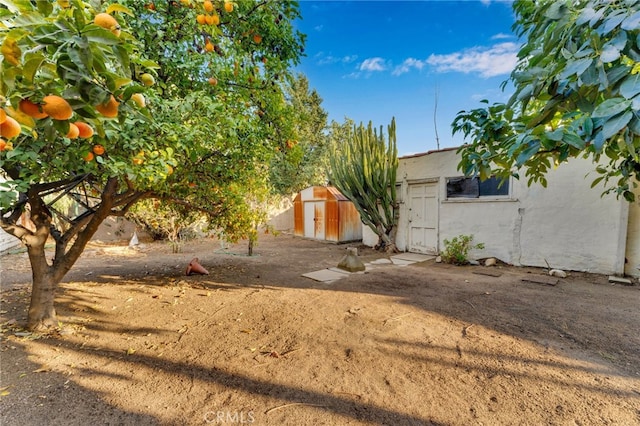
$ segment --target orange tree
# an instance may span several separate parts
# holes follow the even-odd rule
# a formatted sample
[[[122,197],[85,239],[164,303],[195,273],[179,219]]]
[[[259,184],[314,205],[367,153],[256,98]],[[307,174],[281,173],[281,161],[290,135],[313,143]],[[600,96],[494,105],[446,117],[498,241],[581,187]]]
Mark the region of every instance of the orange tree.
[[[232,240],[244,235],[255,223],[249,201],[258,197],[266,186],[267,166],[276,147],[288,139],[283,93],[291,65],[298,62],[304,37],[293,29],[292,22],[298,15],[297,5],[291,2],[167,1],[143,2],[135,0],[113,2],[69,0],[48,1],[4,0],[0,4],[0,91],[1,227],[25,243],[32,269],[32,293],[27,325],[31,330],[57,325],[54,303],[55,288],[83,251],[103,220],[111,215],[122,216],[138,201],[154,197],[180,210],[199,211],[208,217],[210,224]],[[48,259],[44,244],[51,238],[56,243],[52,259]],[[58,207],[64,198],[74,199],[73,213]]]

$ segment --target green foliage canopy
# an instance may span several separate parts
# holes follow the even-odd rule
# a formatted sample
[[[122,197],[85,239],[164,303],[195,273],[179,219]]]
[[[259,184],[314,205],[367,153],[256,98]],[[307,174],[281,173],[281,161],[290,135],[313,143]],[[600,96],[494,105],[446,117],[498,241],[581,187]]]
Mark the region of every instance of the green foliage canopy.
[[[186,212],[196,211],[208,216],[210,224],[233,241],[252,229],[259,215],[254,203],[266,194],[269,163],[277,145],[276,135],[286,124],[284,88],[288,80],[290,66],[298,62],[305,37],[294,29],[292,21],[299,17],[297,3],[290,1],[235,1],[233,11],[227,11],[222,0],[213,1],[214,10],[206,13],[203,2],[189,1],[83,0],[55,1],[0,0],[0,109],[20,123],[20,134],[10,139],[9,149],[0,149],[0,227],[26,243],[34,277],[29,327],[55,323],[53,289],[75,262],[104,219],[110,215],[124,215],[138,200],[156,198]],[[20,103],[26,99],[39,105],[48,94],[62,97],[73,108],[70,119],[32,118],[21,111]],[[82,207],[76,216],[63,218],[68,225],[61,229],[55,226],[55,202],[69,195]],[[70,123],[77,121],[89,123],[96,133],[87,139],[69,137]],[[48,261],[43,247],[50,235],[56,244],[52,263]],[[100,105],[113,98],[118,105],[116,115],[102,113]],[[116,23],[105,28],[93,19],[100,13],[110,14]],[[198,15],[218,16],[219,22],[199,24]],[[30,211],[30,227],[18,220],[24,211]],[[144,94],[146,105],[142,106],[137,94]]]
[[[459,113],[452,125],[453,133],[459,132],[473,140],[459,149],[463,159],[458,167],[466,174],[477,174],[483,179],[493,174],[503,177],[513,175],[519,178],[519,170],[523,168],[529,184],[536,181],[546,185],[545,172],[571,157],[590,157],[599,164],[596,169],[600,176],[592,183],[615,181],[615,185],[607,189],[632,202],[640,175],[640,0],[620,0],[540,1],[518,0],[512,5],[517,18],[514,28],[525,41],[518,55],[519,61],[510,78],[516,89],[508,104],[498,104]]]

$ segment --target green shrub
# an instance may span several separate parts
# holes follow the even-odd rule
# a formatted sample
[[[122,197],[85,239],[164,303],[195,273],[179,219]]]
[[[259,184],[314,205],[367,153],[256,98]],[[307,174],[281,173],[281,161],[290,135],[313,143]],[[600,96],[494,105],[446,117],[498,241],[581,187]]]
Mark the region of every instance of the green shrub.
[[[471,249],[483,249],[485,244],[481,243],[473,244],[473,235],[460,235],[455,237],[450,240],[444,238],[444,244],[445,248],[441,255],[443,262],[458,265],[464,265],[469,263],[468,254]]]

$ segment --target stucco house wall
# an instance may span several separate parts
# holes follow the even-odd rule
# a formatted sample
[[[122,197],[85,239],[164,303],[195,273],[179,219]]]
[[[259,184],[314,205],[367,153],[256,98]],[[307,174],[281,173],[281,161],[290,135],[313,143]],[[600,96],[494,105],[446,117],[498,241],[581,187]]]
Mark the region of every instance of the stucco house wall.
[[[411,242],[411,185],[435,185],[437,210],[436,215],[437,252],[444,248],[444,240],[463,234],[474,234],[474,242],[482,242],[486,247],[482,250],[475,250],[470,253],[471,258],[494,257],[515,265],[547,267],[547,262],[552,268],[610,274],[627,274],[640,275],[640,270],[633,271],[640,263],[640,207],[611,196],[601,197],[602,187],[590,188],[591,183],[595,177],[594,166],[590,160],[574,159],[549,172],[547,176],[548,184],[546,188],[537,183],[528,188],[524,175],[520,180],[511,178],[509,195],[477,198],[447,198],[447,179],[463,176],[457,169],[459,158],[454,148],[399,158],[397,189],[400,201],[400,213],[396,244],[401,251],[414,251]],[[370,229],[365,229],[363,240],[364,244],[375,245],[377,238]]]
[[[637,200],[629,206],[629,219],[627,233],[626,262],[625,265],[625,274],[635,276],[640,276],[640,187],[634,191]]]

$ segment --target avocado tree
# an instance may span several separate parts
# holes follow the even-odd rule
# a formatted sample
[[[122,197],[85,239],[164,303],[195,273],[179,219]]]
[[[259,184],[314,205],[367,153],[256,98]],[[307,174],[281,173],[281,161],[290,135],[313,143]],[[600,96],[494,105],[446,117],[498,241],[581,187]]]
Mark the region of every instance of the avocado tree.
[[[370,122],[366,128],[362,123],[357,127],[349,120],[342,126],[332,122],[332,144],[329,155],[330,163],[330,182],[346,197],[353,202],[360,215],[361,221],[371,229],[380,239],[375,249],[391,252],[397,251],[395,243],[398,215],[398,205],[396,197],[396,177],[398,162],[395,127],[395,118],[387,128],[387,138],[386,140],[381,126],[378,132]]]
[[[518,177],[523,168],[529,184],[536,181],[546,185],[545,174],[550,168],[572,157],[591,158],[600,164],[594,167],[600,175],[593,183],[616,181],[604,192],[614,192],[630,201],[634,201],[634,191],[640,179],[640,0],[622,0],[540,1],[516,0],[512,5],[517,18],[514,27],[525,42],[519,52],[519,61],[510,78],[516,90],[507,104],[498,104],[459,113],[452,125],[454,133],[461,132],[472,141],[458,149],[463,159],[458,167],[467,174],[478,174],[482,179],[493,174],[503,177],[511,175]]]
[[[267,166],[275,150],[273,134],[284,101],[283,90],[291,65],[298,61],[304,37],[293,29],[291,21],[298,17],[297,5],[291,2],[167,1],[143,2],[128,0],[107,3],[99,0],[40,1],[2,0],[0,7],[1,60],[0,65],[0,123],[1,213],[0,227],[26,244],[32,271],[32,293],[27,326],[33,330],[57,325],[54,303],[55,287],[72,267],[104,219],[111,215],[122,216],[139,200],[154,198],[180,209],[203,212],[211,225],[232,239],[240,237],[254,225],[249,200],[266,186]],[[73,198],[76,208],[73,215],[57,207],[63,198]],[[51,237],[56,244],[52,256],[47,256],[45,244]]]

